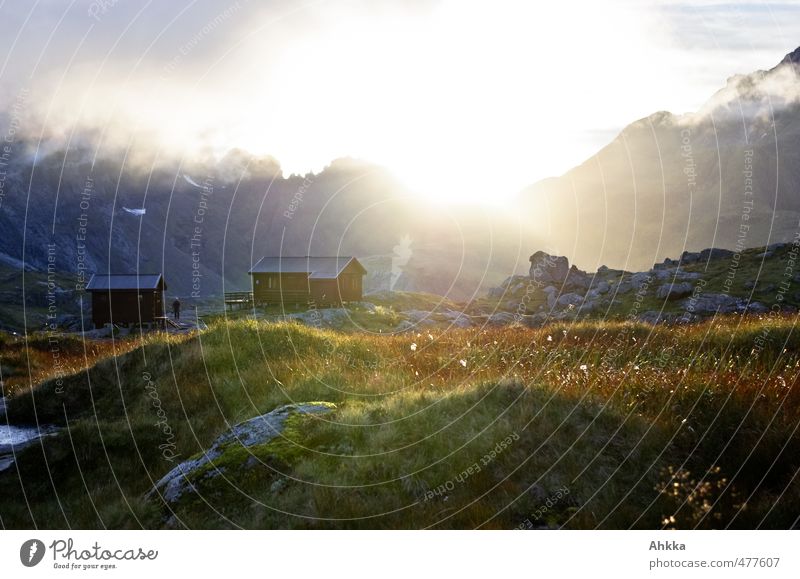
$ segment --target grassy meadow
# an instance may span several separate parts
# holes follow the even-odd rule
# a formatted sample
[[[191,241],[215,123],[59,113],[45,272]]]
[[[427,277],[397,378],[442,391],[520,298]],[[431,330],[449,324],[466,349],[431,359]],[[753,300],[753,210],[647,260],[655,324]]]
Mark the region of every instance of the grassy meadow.
[[[334,332],[286,322],[215,320],[205,332],[184,336],[149,335],[146,339],[86,344],[96,357],[75,362],[74,372],[58,380],[40,373],[32,388],[18,381],[8,402],[8,421],[17,424],[59,424],[64,429],[22,452],[16,465],[0,475],[0,523],[7,528],[489,528],[796,528],[800,511],[800,385],[800,345],[794,317],[731,317],[691,325],[655,327],[640,323],[591,321],[550,325],[538,329],[515,327],[409,332],[397,335]],[[331,414],[293,418],[281,439],[213,464],[220,476],[207,477],[175,506],[148,494],[155,482],[179,462],[203,451],[230,426],[289,402],[327,401],[337,406]],[[5,345],[0,363],[8,365]]]

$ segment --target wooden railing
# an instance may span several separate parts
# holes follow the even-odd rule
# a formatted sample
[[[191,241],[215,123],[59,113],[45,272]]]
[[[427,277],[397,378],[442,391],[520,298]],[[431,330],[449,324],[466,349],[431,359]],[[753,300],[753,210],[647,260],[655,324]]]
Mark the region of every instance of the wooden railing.
[[[244,291],[242,292],[226,292],[224,295],[224,301],[226,308],[229,304],[232,309],[237,306],[242,308],[252,306],[253,302],[253,293],[248,291]]]

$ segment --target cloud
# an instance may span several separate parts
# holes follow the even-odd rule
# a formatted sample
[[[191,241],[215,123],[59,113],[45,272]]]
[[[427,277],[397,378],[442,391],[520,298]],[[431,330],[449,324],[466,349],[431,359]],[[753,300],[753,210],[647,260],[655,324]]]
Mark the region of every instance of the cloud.
[[[30,91],[20,129],[37,142],[40,135],[59,146],[81,139],[103,150],[133,147],[143,164],[162,153],[221,156],[233,146],[277,157],[288,172],[316,171],[338,156],[359,156],[388,166],[412,185],[463,196],[506,195],[539,178],[564,171],[590,155],[627,123],[657,110],[694,111],[732,75],[774,65],[800,37],[800,8],[786,3],[753,4],[708,2],[701,6],[678,2],[584,1],[543,5],[510,0],[491,3],[443,0],[392,1],[188,0],[182,2],[108,1],[103,12],[94,1],[46,0],[33,5],[25,0],[10,0],[0,5],[0,54],[9,55],[0,69],[0,109],[7,111],[22,89]]]

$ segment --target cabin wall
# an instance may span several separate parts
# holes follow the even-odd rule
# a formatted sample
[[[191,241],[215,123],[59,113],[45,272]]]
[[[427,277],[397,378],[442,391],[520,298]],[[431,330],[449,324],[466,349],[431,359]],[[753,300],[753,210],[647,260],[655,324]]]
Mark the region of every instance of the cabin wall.
[[[342,301],[361,301],[363,293],[362,283],[363,285],[362,275],[359,273],[347,274],[349,273],[342,273],[338,280],[338,291]]]
[[[307,274],[267,273],[255,273],[251,275],[253,296],[256,304],[269,304],[290,303],[307,304],[311,298],[311,293]]]
[[[96,328],[102,328],[106,323],[127,324],[152,323],[155,316],[163,316],[163,293],[159,291],[121,291],[98,291],[92,292],[92,320]]]
[[[361,300],[363,295],[363,273],[359,267],[349,267],[336,279],[309,279],[308,274],[286,273],[251,273],[251,279],[254,302],[258,304],[309,304],[322,305]]]

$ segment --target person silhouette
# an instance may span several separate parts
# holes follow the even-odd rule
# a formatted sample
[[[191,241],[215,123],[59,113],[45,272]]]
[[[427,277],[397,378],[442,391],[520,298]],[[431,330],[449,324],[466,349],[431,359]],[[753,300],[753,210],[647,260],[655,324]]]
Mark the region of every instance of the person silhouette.
[[[180,318],[180,314],[181,304],[180,300],[176,297],[174,302],[172,303],[173,315],[175,320],[179,320]]]

